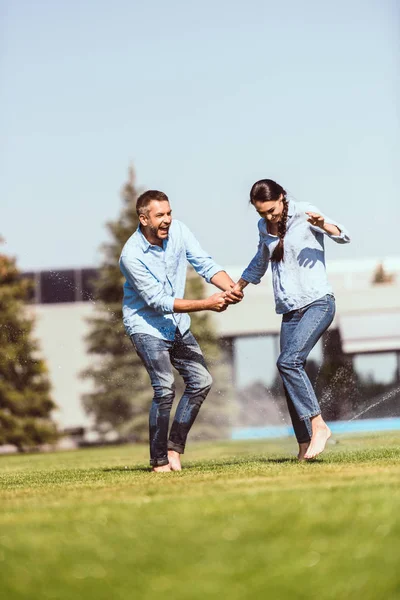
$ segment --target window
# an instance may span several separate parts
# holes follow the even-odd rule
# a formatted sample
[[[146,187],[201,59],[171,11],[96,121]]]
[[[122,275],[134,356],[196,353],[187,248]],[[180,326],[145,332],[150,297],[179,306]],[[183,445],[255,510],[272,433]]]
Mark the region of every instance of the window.
[[[86,268],[81,270],[81,284],[82,294],[81,301],[91,301],[94,297],[94,283],[98,276],[97,273],[97,269],[91,268]]]
[[[77,290],[75,282],[75,275],[74,270],[63,270],[61,271],[42,271],[40,275],[41,294],[41,298],[40,302],[43,304],[51,303],[72,302],[76,301],[76,296]]]

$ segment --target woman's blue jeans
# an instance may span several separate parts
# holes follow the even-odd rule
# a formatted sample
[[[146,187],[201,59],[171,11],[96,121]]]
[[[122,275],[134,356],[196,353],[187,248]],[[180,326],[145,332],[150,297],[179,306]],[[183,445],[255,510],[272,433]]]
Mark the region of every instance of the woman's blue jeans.
[[[168,449],[183,453],[185,448],[187,436],[203,402],[211,388],[212,380],[199,345],[191,332],[187,332],[182,336],[178,329],[173,341],[164,340],[148,334],[140,333],[131,335],[131,340],[149,375],[154,394],[149,417],[150,449],[150,465],[155,466],[168,465]],[[178,404],[168,439],[169,417],[175,394],[175,386],[172,366],[176,369],[183,378],[185,385],[185,391]]]
[[[335,300],[332,294],[328,294],[323,297],[300,309],[292,311],[283,315],[280,338],[281,353],[278,359],[277,364],[283,383],[289,411],[297,441],[301,443],[310,441],[312,433],[310,418],[320,414],[321,410],[313,388],[305,370],[306,359],[313,348],[332,322],[335,314]]]

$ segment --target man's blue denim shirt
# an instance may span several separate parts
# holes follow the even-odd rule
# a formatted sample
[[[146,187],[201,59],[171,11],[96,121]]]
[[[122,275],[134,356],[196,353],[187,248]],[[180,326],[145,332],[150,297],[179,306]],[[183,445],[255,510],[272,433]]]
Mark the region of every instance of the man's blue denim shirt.
[[[202,248],[190,230],[181,222],[174,219],[171,224],[168,237],[163,243],[162,247],[152,245],[146,240],[139,227],[128,240],[123,248],[120,259],[120,268],[125,278],[123,304],[123,320],[126,331],[129,336],[135,333],[146,333],[165,340],[174,340],[177,327],[183,335],[190,328],[190,316],[186,313],[173,313],[174,298],[184,298],[188,261],[208,283],[216,273],[223,270]]]
[[[327,294],[332,293],[332,289],[327,278],[325,263],[324,235],[328,235],[331,239],[338,243],[348,243],[351,239],[343,226],[324,214],[316,207],[306,202],[296,202],[289,200],[288,215],[286,234],[284,238],[284,260],[279,262],[271,261],[273,286],[275,298],[275,306],[277,314],[283,314],[303,307]],[[241,276],[244,280],[254,284],[258,284],[268,268],[271,256],[278,242],[278,237],[268,233],[266,220],[263,218],[258,221],[259,237],[259,242],[256,254]],[[310,224],[306,212],[315,212],[324,216],[326,223],[336,225],[341,232],[339,236],[330,235],[323,230]]]

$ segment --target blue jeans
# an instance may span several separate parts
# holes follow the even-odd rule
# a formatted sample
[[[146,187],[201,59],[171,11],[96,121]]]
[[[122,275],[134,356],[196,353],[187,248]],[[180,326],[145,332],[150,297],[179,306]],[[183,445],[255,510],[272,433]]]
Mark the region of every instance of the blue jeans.
[[[280,338],[281,352],[277,364],[284,386],[288,407],[296,437],[299,443],[310,441],[312,433],[310,418],[321,414],[320,407],[311,383],[305,371],[305,365],[307,357],[322,335],[332,322],[335,314],[335,299],[330,293],[300,309],[292,311],[283,315]]]
[[[150,445],[150,465],[155,466],[168,465],[168,449],[183,453],[185,448],[187,436],[203,402],[211,388],[212,380],[200,348],[194,336],[188,331],[182,336],[177,328],[174,341],[167,341],[145,333],[139,333],[131,335],[131,340],[149,375],[154,394],[149,417]],[[174,377],[172,367],[176,369],[182,377],[185,383],[185,391],[178,404],[168,439],[169,417],[175,394]]]

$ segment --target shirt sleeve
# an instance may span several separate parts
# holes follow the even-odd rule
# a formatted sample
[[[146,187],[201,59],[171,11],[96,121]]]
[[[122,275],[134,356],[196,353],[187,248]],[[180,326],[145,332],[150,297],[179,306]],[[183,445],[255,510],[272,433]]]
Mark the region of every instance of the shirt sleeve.
[[[120,260],[120,268],[127,281],[145,302],[149,306],[159,312],[165,314],[169,314],[173,313],[174,302],[175,298],[165,292],[163,285],[156,278],[138,258],[130,258],[126,256],[122,256]]]
[[[257,251],[255,255],[247,267],[242,273],[241,278],[250,283],[259,284],[263,276],[268,268],[270,258],[268,248],[264,242],[264,238],[261,232],[259,234],[259,241]]]
[[[188,261],[200,276],[201,276],[209,283],[214,275],[219,272],[224,270],[221,266],[216,263],[202,248],[192,232],[182,223],[181,224],[183,239],[186,251],[186,256]]]
[[[326,215],[317,207],[309,204],[306,209],[307,212],[314,212],[322,215],[327,223],[334,225],[341,231],[339,236],[327,233],[326,231],[318,227],[309,224],[312,229],[325,235],[326,235],[334,241],[338,243],[344,244],[350,242],[350,238],[348,232],[345,227],[333,219]]]

